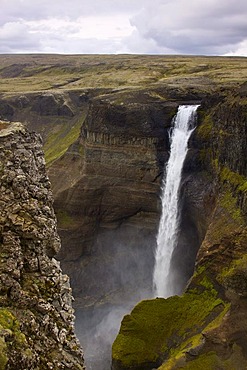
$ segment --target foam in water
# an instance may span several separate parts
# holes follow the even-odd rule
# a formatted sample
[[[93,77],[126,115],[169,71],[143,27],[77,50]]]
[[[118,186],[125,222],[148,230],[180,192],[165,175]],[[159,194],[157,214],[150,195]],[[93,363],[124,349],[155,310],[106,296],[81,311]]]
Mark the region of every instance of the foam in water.
[[[177,240],[179,221],[179,192],[183,165],[188,149],[188,141],[194,127],[195,116],[198,105],[180,105],[174,120],[174,127],[172,130],[170,137],[170,141],[171,145],[170,154],[165,173],[162,186],[162,211],[157,238],[157,245],[155,255],[155,263],[153,279],[154,290],[155,296],[166,297],[173,295],[174,287],[173,287],[169,277],[171,260],[173,251],[176,246]]]

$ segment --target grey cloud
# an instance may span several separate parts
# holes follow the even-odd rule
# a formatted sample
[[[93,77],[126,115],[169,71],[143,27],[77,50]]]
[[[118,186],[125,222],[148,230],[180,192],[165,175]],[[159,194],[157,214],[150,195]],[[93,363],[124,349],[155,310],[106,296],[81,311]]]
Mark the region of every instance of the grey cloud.
[[[47,31],[46,34],[34,33],[30,33],[28,28],[25,24],[15,23],[8,23],[0,29],[0,53],[11,53],[15,52],[20,53],[38,52],[51,53],[56,53],[56,52],[68,54],[107,53],[114,53],[121,49],[121,44],[118,39],[103,40],[99,40],[95,38],[87,38],[82,40],[77,38],[70,38],[72,37],[65,38],[63,34],[53,33]]]
[[[139,3],[145,4],[149,0],[138,0],[134,2],[131,0],[122,1],[118,0],[93,0],[89,1],[77,0],[10,0],[0,0],[1,4],[0,21],[0,38],[1,42],[0,49],[0,53],[23,52],[44,52],[49,51],[63,53],[81,53],[85,52],[90,53],[113,53],[118,51],[121,47],[119,40],[114,39],[114,32],[117,30],[113,30],[113,36],[106,40],[102,40],[102,35],[98,35],[101,40],[97,40],[95,33],[90,36],[90,30],[85,29],[85,35],[79,40],[79,36],[75,35],[83,29],[78,25],[83,24],[84,17],[91,16],[92,20],[90,29],[94,27],[93,22],[94,17],[100,17],[112,15],[116,18],[120,15],[125,14],[127,19],[139,9]],[[10,32],[10,24],[13,29],[19,28],[19,32],[15,35]],[[64,23],[64,28],[59,28],[59,23]],[[119,29],[126,26],[119,24]],[[58,36],[61,29],[61,37]]]
[[[74,0],[69,1],[67,0],[22,0],[1,0],[1,7],[3,10],[0,15],[0,25],[8,21],[13,21],[21,18],[27,20],[38,20],[50,17],[67,17],[73,19],[75,19],[81,16],[105,14],[118,13],[128,13],[132,14],[140,9],[140,5],[143,6],[149,2],[148,0],[124,0],[126,1],[118,0],[90,0],[92,1]]]
[[[125,53],[125,52],[129,53],[146,54],[158,54],[162,53],[165,54],[169,54],[174,53],[174,50],[170,49],[167,47],[160,46],[153,38],[145,37],[145,38],[136,30],[130,35],[132,36],[127,37],[123,40],[122,41],[122,48],[121,52]]]
[[[153,40],[160,49],[165,48],[171,49],[174,53],[209,54],[220,54],[225,53],[232,49],[247,37],[247,3],[243,0],[238,1],[226,0],[212,0],[208,1],[200,0],[193,0],[189,2],[184,0],[164,1],[154,0],[153,4],[140,12],[138,15],[132,18],[132,23],[143,40]]]
[[[35,52],[86,53],[111,53],[122,52],[156,54],[162,53],[179,54],[223,54],[236,51],[241,46],[245,48],[247,37],[247,0],[134,0],[93,0],[89,1],[77,0],[0,0],[1,4],[0,21],[0,52]],[[126,14],[125,19],[131,19],[131,23],[135,30],[130,36],[110,37],[102,39],[101,35],[87,33],[80,39],[77,35],[79,18],[83,20],[86,16],[97,17],[108,15],[116,16],[120,14]],[[44,20],[54,19],[54,23],[68,20],[65,24],[65,31],[59,36],[60,31],[48,26]],[[15,31],[19,26],[19,31],[15,36],[13,32],[7,32],[10,23]],[[35,28],[31,23],[35,22]]]
[[[30,34],[28,28],[23,24],[19,22],[10,22],[1,27],[0,28],[0,53],[10,53],[14,51],[17,52],[24,52],[22,51],[31,52],[35,52],[41,45],[38,35],[34,34]]]

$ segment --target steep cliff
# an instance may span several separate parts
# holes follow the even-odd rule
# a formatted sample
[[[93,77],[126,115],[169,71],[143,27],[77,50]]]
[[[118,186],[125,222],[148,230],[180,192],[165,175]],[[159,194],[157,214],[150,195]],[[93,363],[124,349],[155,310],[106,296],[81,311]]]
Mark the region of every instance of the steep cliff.
[[[49,171],[56,199],[55,203],[61,235],[65,242],[69,240],[69,251],[65,250],[60,254],[63,264],[72,278],[72,282],[77,296],[99,296],[110,295],[112,291],[117,289],[119,285],[108,286],[114,284],[112,277],[113,269],[118,257],[129,264],[128,284],[130,289],[134,274],[144,286],[147,274],[151,267],[153,238],[157,226],[159,182],[168,148],[168,136],[167,129],[176,108],[176,104],[119,104],[113,103],[101,98],[95,98],[91,103],[87,117],[82,127],[79,139],[60,160],[56,161]],[[139,267],[137,263],[145,249],[150,265]],[[64,164],[69,168],[69,162],[76,172],[70,173],[65,178],[56,174],[62,173]],[[122,274],[119,260],[119,271],[115,268],[115,279],[117,274]],[[92,278],[94,275],[93,271],[97,271],[97,279]],[[103,279],[98,279],[101,272]],[[115,255],[115,260],[113,265],[113,255]],[[132,254],[132,263],[130,258]]]
[[[188,157],[187,168],[185,172],[184,196],[191,194],[186,185],[186,178],[190,167],[190,176],[194,175],[192,169],[198,167],[211,184],[212,196],[204,198],[204,207],[210,211],[207,218],[206,233],[197,255],[195,272],[183,296],[141,302],[131,313],[123,319],[120,332],[113,345],[113,369],[175,369],[179,368],[190,369],[245,369],[247,365],[246,350],[246,311],[247,307],[246,296],[246,252],[247,235],[246,220],[246,125],[247,119],[246,100],[242,90],[223,99],[204,101],[200,112],[199,125],[192,139],[194,158]],[[200,215],[193,213],[193,196],[188,208],[197,219],[200,226]],[[184,204],[185,212],[189,205]]]
[[[56,228],[56,221],[52,205],[53,201],[49,181],[47,177],[40,136],[28,133],[21,124],[17,123],[0,122],[0,162],[1,190],[0,201],[1,205],[0,218],[0,313],[0,369],[84,369],[83,355],[78,341],[74,333],[74,320],[71,290],[68,275],[63,275],[58,261],[53,258],[60,248],[60,241]]]

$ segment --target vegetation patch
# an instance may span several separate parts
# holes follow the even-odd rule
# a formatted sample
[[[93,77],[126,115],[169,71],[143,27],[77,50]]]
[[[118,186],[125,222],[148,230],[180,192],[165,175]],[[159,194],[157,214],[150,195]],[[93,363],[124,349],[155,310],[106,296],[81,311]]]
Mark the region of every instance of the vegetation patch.
[[[219,204],[218,202],[217,216],[214,221],[210,230],[211,238],[215,242],[220,240],[220,238],[226,235],[237,230],[241,226],[245,224],[245,213],[244,209],[246,206],[245,194],[247,190],[247,178],[243,176],[236,172],[232,171],[226,166],[221,167],[217,158],[211,162],[214,170],[218,175],[219,182],[220,188],[220,193],[218,198]]]
[[[73,226],[75,223],[74,219],[64,210],[58,210],[56,211],[56,215],[58,222],[58,224],[60,228],[65,228]]]
[[[211,133],[213,128],[213,123],[212,119],[210,115],[205,115],[207,116],[202,117],[202,122],[198,127],[196,130],[197,130],[197,135],[201,138],[205,140],[209,140],[210,138]]]
[[[232,352],[228,359],[224,359],[220,358],[216,352],[212,351],[196,356],[190,360],[185,363],[181,364],[177,363],[170,366],[169,364],[165,364],[160,367],[159,370],[173,370],[177,369],[192,370],[217,370],[221,369],[228,370],[246,370],[246,360],[243,355],[240,347],[233,345]]]
[[[48,167],[56,160],[61,157],[74,142],[78,139],[80,132],[82,124],[85,118],[85,115],[83,115],[80,120],[78,120],[71,128],[70,124],[65,121],[64,123],[57,126],[54,131],[49,134],[45,143],[44,147],[45,157],[46,163]]]
[[[0,311],[0,328],[3,329],[9,330],[15,337],[16,341],[20,344],[24,344],[22,343],[25,342],[25,337],[21,332],[20,330],[20,326],[19,322],[13,314],[6,308],[1,308]]]
[[[240,257],[241,258],[235,259],[218,274],[217,279],[219,283],[223,285],[225,289],[229,289],[233,291],[238,293],[239,296],[246,297],[247,295],[247,254],[245,254]],[[246,236],[245,234],[245,239],[243,243],[245,243],[242,245],[246,245]]]
[[[145,364],[160,365],[167,358],[181,357],[192,346],[196,346],[200,341],[198,335],[207,325],[224,311],[226,307],[226,303],[219,299],[213,285],[208,278],[204,276],[197,288],[190,290],[181,297],[175,296],[167,299],[159,298],[153,300],[143,301],[136,306],[130,315],[124,317],[119,334],[116,339],[113,345],[113,362],[120,363],[123,369],[128,369],[132,368],[139,369],[145,368]]]
[[[188,362],[183,368],[183,369],[188,370],[203,370],[207,369],[214,370],[218,370],[223,364],[222,362],[214,352],[210,352],[199,356],[194,360]]]
[[[241,209],[238,207],[237,203],[237,199],[235,198],[230,190],[226,190],[228,191],[225,191],[220,199],[220,205],[226,209],[230,215],[232,219],[239,222],[240,224],[244,222],[243,220],[242,213]]]
[[[20,330],[20,323],[12,313],[6,308],[1,308],[0,311],[0,370],[4,370],[8,362],[8,347],[10,346],[13,351],[13,348],[24,351],[26,349],[27,345],[26,339],[24,334]]]
[[[5,341],[1,334],[0,337],[0,370],[4,370],[6,366],[8,361],[7,352],[7,346]],[[2,329],[0,326],[0,330],[2,331]]]
[[[247,192],[247,178],[243,176],[236,172],[230,170],[228,167],[225,166],[221,169],[220,174],[220,179],[222,183],[226,183],[231,185],[234,189],[239,190],[237,191]]]
[[[38,91],[56,89],[64,89],[69,90],[91,88],[120,88],[129,88],[154,85],[166,83],[181,88],[193,85],[198,89],[208,91],[217,88],[217,84],[238,85],[246,81],[246,64],[244,58],[223,57],[183,56],[160,56],[95,55],[62,56],[56,55],[32,56],[20,55],[12,56],[4,55],[0,57],[1,87],[1,92],[24,93],[28,91]]]

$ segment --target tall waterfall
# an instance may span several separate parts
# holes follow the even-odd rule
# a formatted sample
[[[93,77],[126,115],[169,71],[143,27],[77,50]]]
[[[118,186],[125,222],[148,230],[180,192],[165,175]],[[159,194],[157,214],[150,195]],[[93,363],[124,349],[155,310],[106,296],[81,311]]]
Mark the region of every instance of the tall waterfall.
[[[163,180],[162,189],[162,211],[157,238],[157,245],[155,255],[155,263],[153,279],[154,291],[156,296],[167,297],[173,295],[174,288],[172,285],[170,278],[171,273],[170,268],[173,251],[177,244],[177,240],[179,221],[179,194],[182,170],[184,161],[188,150],[188,140],[193,130],[196,112],[198,105],[180,105],[174,120],[174,127],[170,135],[170,142],[171,144],[170,155]]]

